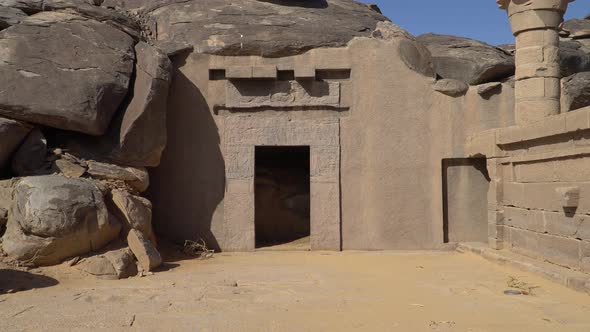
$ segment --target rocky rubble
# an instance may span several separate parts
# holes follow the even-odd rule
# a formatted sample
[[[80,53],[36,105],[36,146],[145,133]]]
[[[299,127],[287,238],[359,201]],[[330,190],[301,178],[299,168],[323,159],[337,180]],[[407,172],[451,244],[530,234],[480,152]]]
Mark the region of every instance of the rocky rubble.
[[[157,166],[166,143],[166,107],[172,67],[168,56],[144,37],[143,29],[132,13],[101,7],[102,1],[62,0],[0,0],[0,212],[1,248],[15,264],[29,266],[55,265],[67,260],[79,269],[100,277],[124,278],[138,274],[137,260],[143,262],[147,252],[157,258],[156,237],[151,224],[151,201],[141,196],[149,187],[149,175],[145,167]],[[150,243],[150,251],[128,248],[127,236],[136,229]],[[161,264],[161,258],[151,260],[145,268],[151,270]]]

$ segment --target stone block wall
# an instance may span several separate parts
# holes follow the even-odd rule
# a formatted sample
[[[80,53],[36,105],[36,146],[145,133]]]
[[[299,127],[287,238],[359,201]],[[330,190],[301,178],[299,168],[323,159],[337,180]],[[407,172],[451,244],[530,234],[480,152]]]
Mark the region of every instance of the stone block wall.
[[[490,245],[498,249],[504,248],[531,257],[590,274],[590,128],[589,123],[590,107],[576,111],[547,118],[534,124],[510,127],[486,132],[478,135],[470,141],[471,154],[477,151],[488,156],[488,170],[492,179],[488,195],[489,205],[488,221],[490,232]]]

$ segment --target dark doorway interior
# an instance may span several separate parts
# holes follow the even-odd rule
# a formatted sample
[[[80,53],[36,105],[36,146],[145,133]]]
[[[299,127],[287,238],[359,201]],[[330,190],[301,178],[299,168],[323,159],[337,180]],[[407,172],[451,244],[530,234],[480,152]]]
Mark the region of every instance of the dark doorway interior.
[[[443,177],[443,227],[445,243],[470,242],[488,242],[487,197],[490,179],[487,170],[486,158],[467,158],[465,159],[446,159],[442,161]]]
[[[310,237],[310,148],[306,146],[274,146],[270,147],[264,146],[255,148],[255,227],[257,248],[279,245]]]

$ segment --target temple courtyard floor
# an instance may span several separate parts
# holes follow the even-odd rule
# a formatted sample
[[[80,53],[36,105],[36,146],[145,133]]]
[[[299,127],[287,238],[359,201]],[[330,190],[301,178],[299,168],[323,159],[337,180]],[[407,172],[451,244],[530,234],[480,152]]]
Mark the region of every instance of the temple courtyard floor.
[[[219,254],[208,260],[174,260],[166,264],[164,271],[143,277],[114,281],[85,276],[66,266],[20,271],[6,269],[0,270],[0,331],[84,331],[88,330],[193,331],[590,331],[590,295],[574,291],[531,274],[492,263],[470,253],[446,252],[349,252],[337,253],[294,251],[260,251],[255,253]],[[505,295],[507,289],[533,291],[531,295]]]

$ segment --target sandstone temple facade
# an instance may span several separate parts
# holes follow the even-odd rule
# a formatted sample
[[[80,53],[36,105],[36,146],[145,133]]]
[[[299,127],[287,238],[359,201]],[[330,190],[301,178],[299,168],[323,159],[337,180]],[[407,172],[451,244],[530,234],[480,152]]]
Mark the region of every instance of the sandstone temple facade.
[[[385,18],[376,6],[345,0],[291,1],[284,0],[132,1],[104,0],[0,1],[0,166],[4,170],[0,188],[0,218],[7,224],[2,246],[10,258],[35,264],[51,264],[95,251],[80,264],[90,273],[96,272],[95,257],[109,261],[118,277],[127,274],[119,256],[148,270],[160,262],[156,249],[160,238],[175,242],[203,239],[210,248],[221,251],[244,251],[308,238],[310,250],[450,249],[458,243],[477,242],[590,274],[590,19],[562,21],[570,0],[498,0],[500,7],[506,11],[517,43],[497,47],[466,38],[430,34],[414,37]]]

